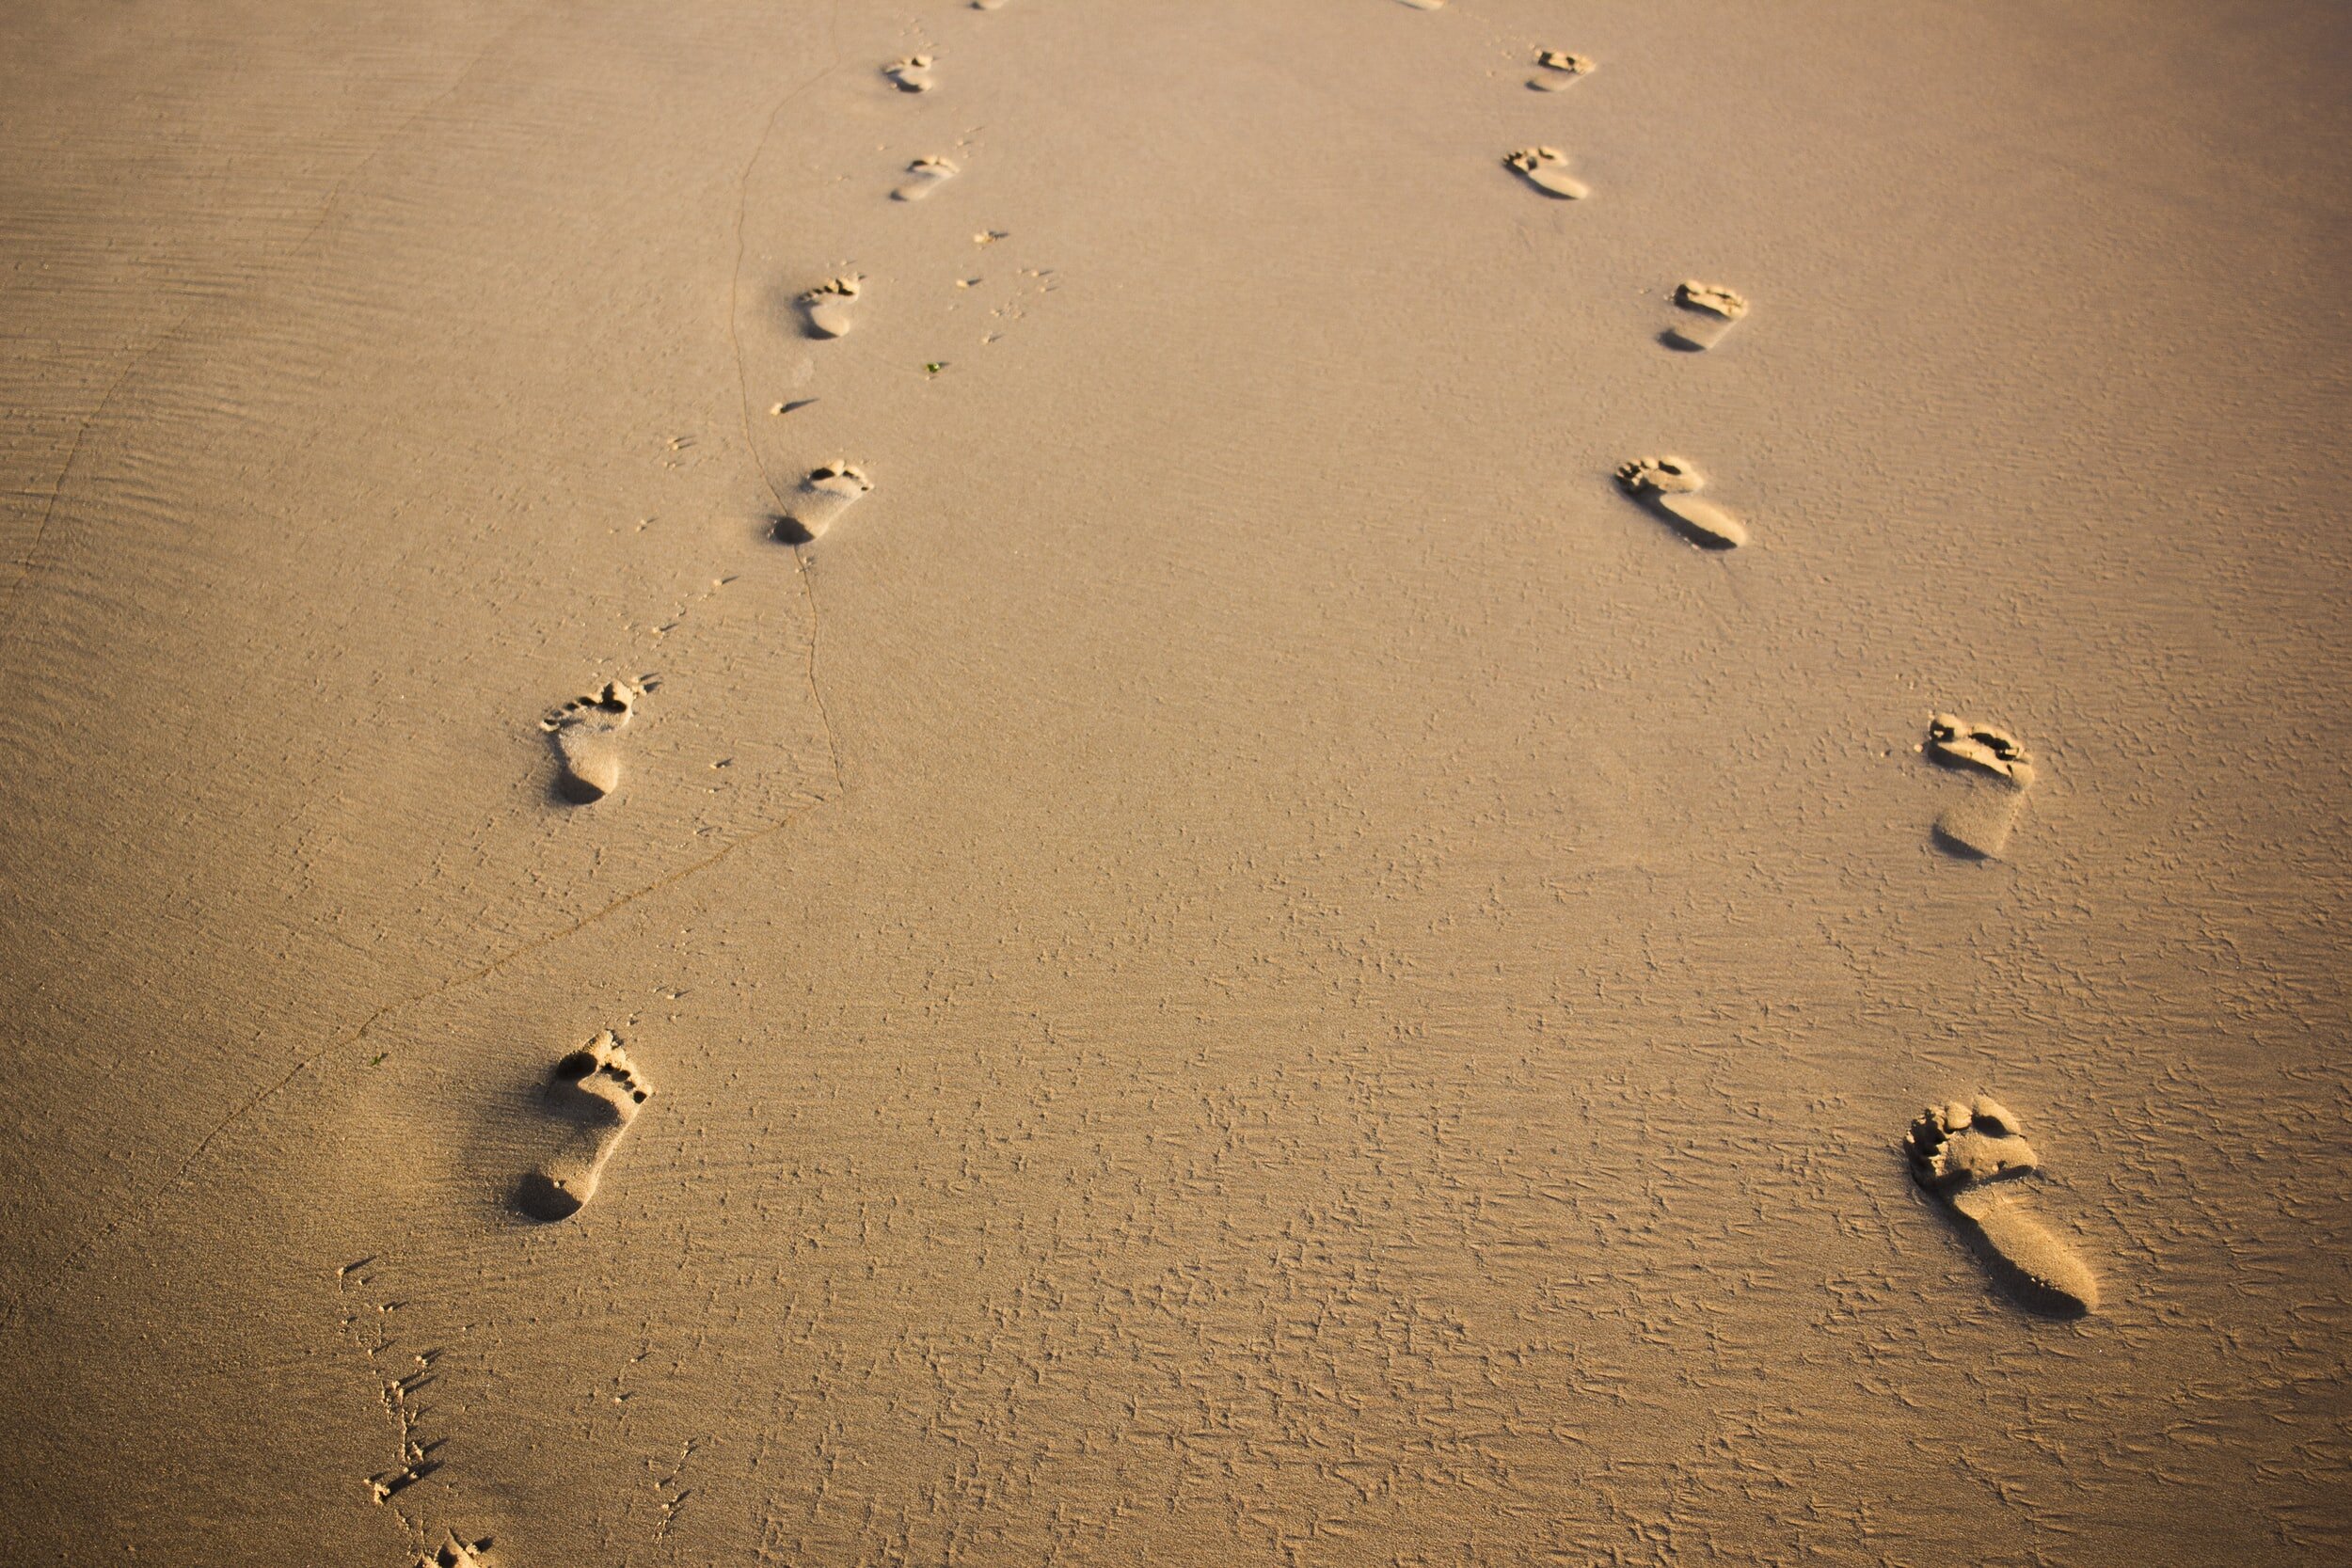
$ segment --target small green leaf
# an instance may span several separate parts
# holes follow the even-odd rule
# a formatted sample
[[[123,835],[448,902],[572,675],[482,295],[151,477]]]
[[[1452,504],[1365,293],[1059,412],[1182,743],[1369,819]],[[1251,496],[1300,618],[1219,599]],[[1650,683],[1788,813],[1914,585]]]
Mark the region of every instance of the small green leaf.
[[[367,1065],[372,1068],[378,1066],[388,1057],[389,1053],[379,1053],[370,1060]]]

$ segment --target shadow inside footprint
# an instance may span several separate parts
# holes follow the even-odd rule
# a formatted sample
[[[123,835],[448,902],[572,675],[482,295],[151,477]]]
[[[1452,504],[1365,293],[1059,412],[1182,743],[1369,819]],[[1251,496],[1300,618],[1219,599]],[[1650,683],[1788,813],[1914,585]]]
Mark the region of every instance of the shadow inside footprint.
[[[579,1212],[596,1193],[604,1167],[651,1090],[636,1072],[618,1038],[609,1029],[557,1062],[541,1095],[545,1107],[559,1126],[558,1145],[548,1158],[518,1181],[513,1201],[521,1213],[544,1223],[564,1219]]]
[[[1968,775],[1967,795],[1939,815],[1932,826],[1932,839],[1948,853],[1973,860],[2001,860],[2024,813],[2026,795],[2037,777],[2033,762],[2017,737],[1998,726],[1979,724],[1946,712],[1931,715],[1928,738],[1921,749],[1937,766]]]
[[[1941,1205],[1995,1279],[2021,1304],[2050,1316],[2079,1317],[2098,1308],[2100,1294],[2097,1278],[2072,1247],[2033,1215],[2031,1206],[2001,1186],[2036,1172],[2040,1161],[2014,1115],[1990,1097],[1980,1095],[1971,1102],[1953,1101],[1925,1109],[1912,1125],[1904,1143],[1915,1180]]]
[[[1622,491],[1693,544],[1710,550],[1728,550],[1747,544],[1749,536],[1745,525],[1729,512],[1697,494],[1708,483],[1692,462],[1672,454],[1632,459],[1615,468],[1613,476]]]
[[[553,786],[557,798],[571,804],[588,804],[616,790],[621,777],[621,734],[631,723],[636,705],[655,684],[649,678],[636,683],[612,680],[595,692],[569,700],[542,719],[542,729],[548,733],[559,764]]]

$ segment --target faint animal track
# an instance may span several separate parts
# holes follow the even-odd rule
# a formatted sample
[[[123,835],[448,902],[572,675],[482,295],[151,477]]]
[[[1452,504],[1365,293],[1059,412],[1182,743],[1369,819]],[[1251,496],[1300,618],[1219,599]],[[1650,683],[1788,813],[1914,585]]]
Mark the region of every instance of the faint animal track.
[[[816,467],[804,478],[789,503],[790,511],[776,521],[774,533],[783,542],[796,545],[809,543],[821,536],[846,510],[871,490],[872,484],[861,469],[846,462],[837,461]]]
[[[1590,58],[1570,53],[1546,50],[1537,55],[1538,73],[1528,80],[1527,87],[1538,91],[1556,92],[1564,90],[1593,71],[1595,63]]]
[[[1912,1125],[1905,1143],[1915,1180],[1951,1212],[1996,1274],[2029,1305],[2044,1312],[2077,1317],[2099,1307],[2099,1287],[2088,1264],[2062,1240],[2042,1224],[2020,1198],[1994,1186],[2028,1175],[2038,1169],[2038,1155],[2022,1134],[2020,1120],[1997,1101],[1980,1094],[1971,1104],[1953,1101],[1925,1109]]]
[[[1548,147],[1531,147],[1511,152],[1504,160],[1507,166],[1521,175],[1531,186],[1551,197],[1568,199],[1580,199],[1590,194],[1590,188],[1566,172],[1567,156],[1558,150]]]
[[[863,277],[853,274],[840,276],[818,284],[801,294],[798,301],[805,316],[810,335],[820,339],[837,339],[849,333],[854,325],[850,308],[862,291]]]
[[[1933,826],[1935,839],[1948,850],[1976,859],[2000,859],[2024,811],[2025,799],[2037,778],[2033,762],[2019,740],[2004,729],[1974,722],[1946,712],[1931,717],[1928,738],[1921,749],[1938,765],[1970,775],[1968,797],[1940,814]]]
[[[907,167],[908,179],[891,192],[893,198],[901,201],[914,201],[921,199],[938,186],[960,172],[959,166],[945,157],[926,157],[915,158]]]
[[[551,1113],[565,1125],[561,1144],[541,1168],[525,1175],[515,1196],[517,1207],[533,1218],[553,1222],[572,1215],[595,1196],[607,1162],[651,1091],[636,1072],[618,1038],[608,1029],[555,1064],[543,1096]]]
[[[1678,456],[1665,455],[1630,460],[1614,470],[1615,481],[1627,494],[1669,522],[1693,543],[1709,549],[1729,549],[1745,544],[1749,536],[1745,526],[1732,514],[1695,494],[1708,483],[1692,463]]]
[[[378,1506],[392,1505],[394,1499],[436,1472],[440,1465],[432,1456],[442,1445],[439,1440],[426,1441],[419,1436],[421,1415],[416,1396],[433,1382],[432,1369],[438,1356],[438,1351],[395,1354],[392,1328],[401,1304],[383,1300],[367,1288],[373,1282],[364,1271],[374,1259],[371,1257],[337,1270],[337,1291],[347,1299],[356,1293],[372,1310],[350,1312],[342,1319],[343,1331],[365,1355],[377,1383],[378,1402],[396,1431],[397,1461],[395,1467],[366,1478],[370,1499]],[[402,1525],[420,1544],[425,1538],[421,1524],[393,1505]]]
[[[901,91],[914,93],[930,91],[936,84],[932,75],[933,58],[928,55],[916,55],[894,62],[883,68],[883,73]]]
[[[1749,303],[1743,295],[1728,288],[1686,280],[1677,286],[1675,303],[1688,313],[1662,336],[1668,345],[1693,352],[1705,351],[1718,344],[1749,311]]]
[[[581,805],[600,799],[618,787],[622,771],[619,736],[632,721],[635,705],[654,684],[648,677],[637,683],[612,680],[595,692],[569,700],[545,716],[540,724],[549,734],[559,762],[558,791],[565,800]]]

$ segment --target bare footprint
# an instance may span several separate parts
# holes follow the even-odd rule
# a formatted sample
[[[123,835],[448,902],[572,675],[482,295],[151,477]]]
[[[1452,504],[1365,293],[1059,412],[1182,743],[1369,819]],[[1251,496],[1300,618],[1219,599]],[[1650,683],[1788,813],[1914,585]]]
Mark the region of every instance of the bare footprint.
[[[836,461],[813,469],[803,482],[790,503],[790,510],[776,523],[776,537],[789,544],[808,543],[821,536],[839,516],[873,487],[862,470],[847,462]]]
[[[1749,536],[1745,526],[1728,511],[1696,495],[1708,483],[1692,464],[1677,455],[1636,458],[1621,465],[1613,473],[1617,483],[1629,496],[1663,518],[1692,542],[1708,549],[1730,549],[1746,544]]]
[[[1567,155],[1549,147],[1533,147],[1517,150],[1505,156],[1506,165],[1521,175],[1529,184],[1549,196],[1568,199],[1580,199],[1590,194],[1589,187],[1566,172]]]
[[[1946,1206],[1996,1275],[2028,1305],[2047,1313],[2076,1317],[2096,1309],[2101,1296],[2095,1275],[2067,1243],[2042,1224],[2020,1196],[1997,1185],[2029,1175],[2038,1167],[2038,1156],[2023,1135],[2018,1118],[1992,1098],[1979,1095],[1971,1104],[1955,1101],[1927,1108],[1912,1125],[1905,1143],[1915,1180]]]
[[[916,55],[892,63],[883,68],[883,73],[901,91],[914,93],[930,91],[936,85],[932,75],[933,58],[928,55]]]
[[[1749,311],[1749,303],[1743,295],[1728,288],[1687,280],[1677,286],[1676,302],[1687,314],[1663,335],[1668,345],[1693,352],[1701,352],[1719,344]]]
[[[1921,749],[1938,765],[1971,776],[1968,795],[1939,816],[1932,828],[1937,841],[1949,850],[1976,859],[2000,859],[2024,812],[2026,797],[2037,778],[2032,760],[2015,736],[1996,726],[1979,724],[1945,712],[1931,717],[1928,738]]]
[[[584,804],[600,799],[619,786],[621,769],[620,734],[630,724],[635,706],[652,683],[615,680],[588,694],[571,699],[547,714],[540,723],[549,735],[559,762],[558,790],[567,800]]]
[[[515,1196],[517,1208],[542,1222],[559,1220],[577,1212],[596,1192],[604,1167],[651,1090],[637,1074],[617,1037],[609,1029],[556,1063],[543,1093],[549,1113],[564,1125],[562,1140],[548,1161],[523,1178]]]
[[[488,1568],[485,1555],[494,1544],[489,1536],[469,1541],[451,1530],[442,1545],[430,1555],[418,1560],[417,1568]]]
[[[1424,11],[1434,11],[1444,8],[1448,0],[1401,0],[1401,3],[1413,9]]]
[[[1527,81],[1527,86],[1532,89],[1547,92],[1560,92],[1572,86],[1594,70],[1595,64],[1590,58],[1570,53],[1547,50],[1537,55],[1537,73]]]
[[[1008,0],[971,0],[972,8],[991,11],[1002,8]]]
[[[906,181],[892,191],[893,198],[901,201],[916,201],[927,196],[938,185],[954,177],[960,170],[959,166],[945,157],[918,157],[908,166]]]
[[[851,307],[862,291],[863,277],[852,274],[840,276],[818,284],[801,294],[798,301],[805,316],[811,336],[826,339],[837,339],[849,333],[854,325]]]

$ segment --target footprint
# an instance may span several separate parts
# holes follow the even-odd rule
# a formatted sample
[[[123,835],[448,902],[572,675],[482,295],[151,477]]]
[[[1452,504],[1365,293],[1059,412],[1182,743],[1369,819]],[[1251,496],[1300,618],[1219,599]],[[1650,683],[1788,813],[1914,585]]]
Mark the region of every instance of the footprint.
[[[991,11],[1001,8],[1006,4],[1008,0],[971,0],[972,8]]]
[[[417,1568],[487,1568],[484,1555],[494,1544],[489,1536],[469,1541],[451,1529],[443,1545],[432,1554],[418,1560]]]
[[[1566,154],[1549,147],[1534,147],[1517,150],[1507,155],[1505,163],[1535,188],[1552,197],[1569,199],[1578,199],[1589,195],[1589,187],[1566,173]]]
[[[1947,1208],[1997,1275],[2032,1307],[2058,1315],[2079,1316],[2098,1308],[2100,1294],[2096,1276],[2070,1245],[2038,1220],[2023,1198],[1995,1185],[2026,1176],[2037,1168],[2038,1158],[2014,1115],[1986,1095],[1969,1104],[1954,1101],[1926,1109],[1912,1125],[1905,1143],[1915,1179]]]
[[[892,63],[883,68],[883,73],[901,91],[913,93],[928,92],[936,85],[932,75],[933,58],[928,55],[916,55]]]
[[[1690,314],[1668,330],[1663,337],[1668,345],[1693,352],[1705,351],[1718,344],[1750,310],[1746,297],[1728,288],[1686,280],[1677,287],[1676,303]]]
[[[1744,525],[1732,514],[1695,494],[1706,485],[1706,480],[1687,459],[1667,455],[1634,459],[1620,466],[1613,473],[1618,484],[1629,496],[1667,520],[1693,543],[1709,549],[1728,549],[1747,544],[1749,534]]]
[[[938,185],[954,177],[960,170],[959,166],[945,157],[918,157],[907,166],[908,179],[892,192],[893,198],[901,201],[920,200]]]
[[[1423,11],[1433,11],[1443,8],[1448,0],[1401,0],[1402,3],[1411,8]]]
[[[563,1219],[576,1212],[596,1195],[604,1166],[651,1091],[636,1072],[619,1040],[609,1029],[556,1063],[543,1094],[549,1112],[566,1126],[562,1144],[543,1166],[523,1178],[516,1196],[516,1206],[525,1213],[543,1222]]]
[[[1546,50],[1537,55],[1538,73],[1528,80],[1527,87],[1537,91],[1555,92],[1565,90],[1593,70],[1595,63],[1590,58],[1570,53]]]
[[[1972,776],[1968,796],[1941,814],[1933,825],[1934,836],[1947,849],[1976,859],[2000,859],[2024,810],[2026,797],[2037,778],[2031,758],[2016,736],[1995,726],[1979,724],[1945,712],[1931,715],[1928,739],[1921,749],[1939,765]]]
[[[846,510],[873,488],[870,482],[859,467],[838,461],[815,468],[805,477],[793,499],[790,511],[776,523],[775,535],[786,543],[797,545],[818,539]]]
[[[598,800],[618,787],[621,771],[620,734],[630,724],[636,704],[652,684],[612,681],[594,693],[571,699],[543,717],[541,727],[550,735],[560,766],[557,789],[566,800],[582,804]]]
[[[862,291],[863,276],[851,274],[834,277],[811,288],[799,296],[798,302],[804,313],[811,336],[825,339],[837,339],[849,333],[854,325],[850,307]]]

